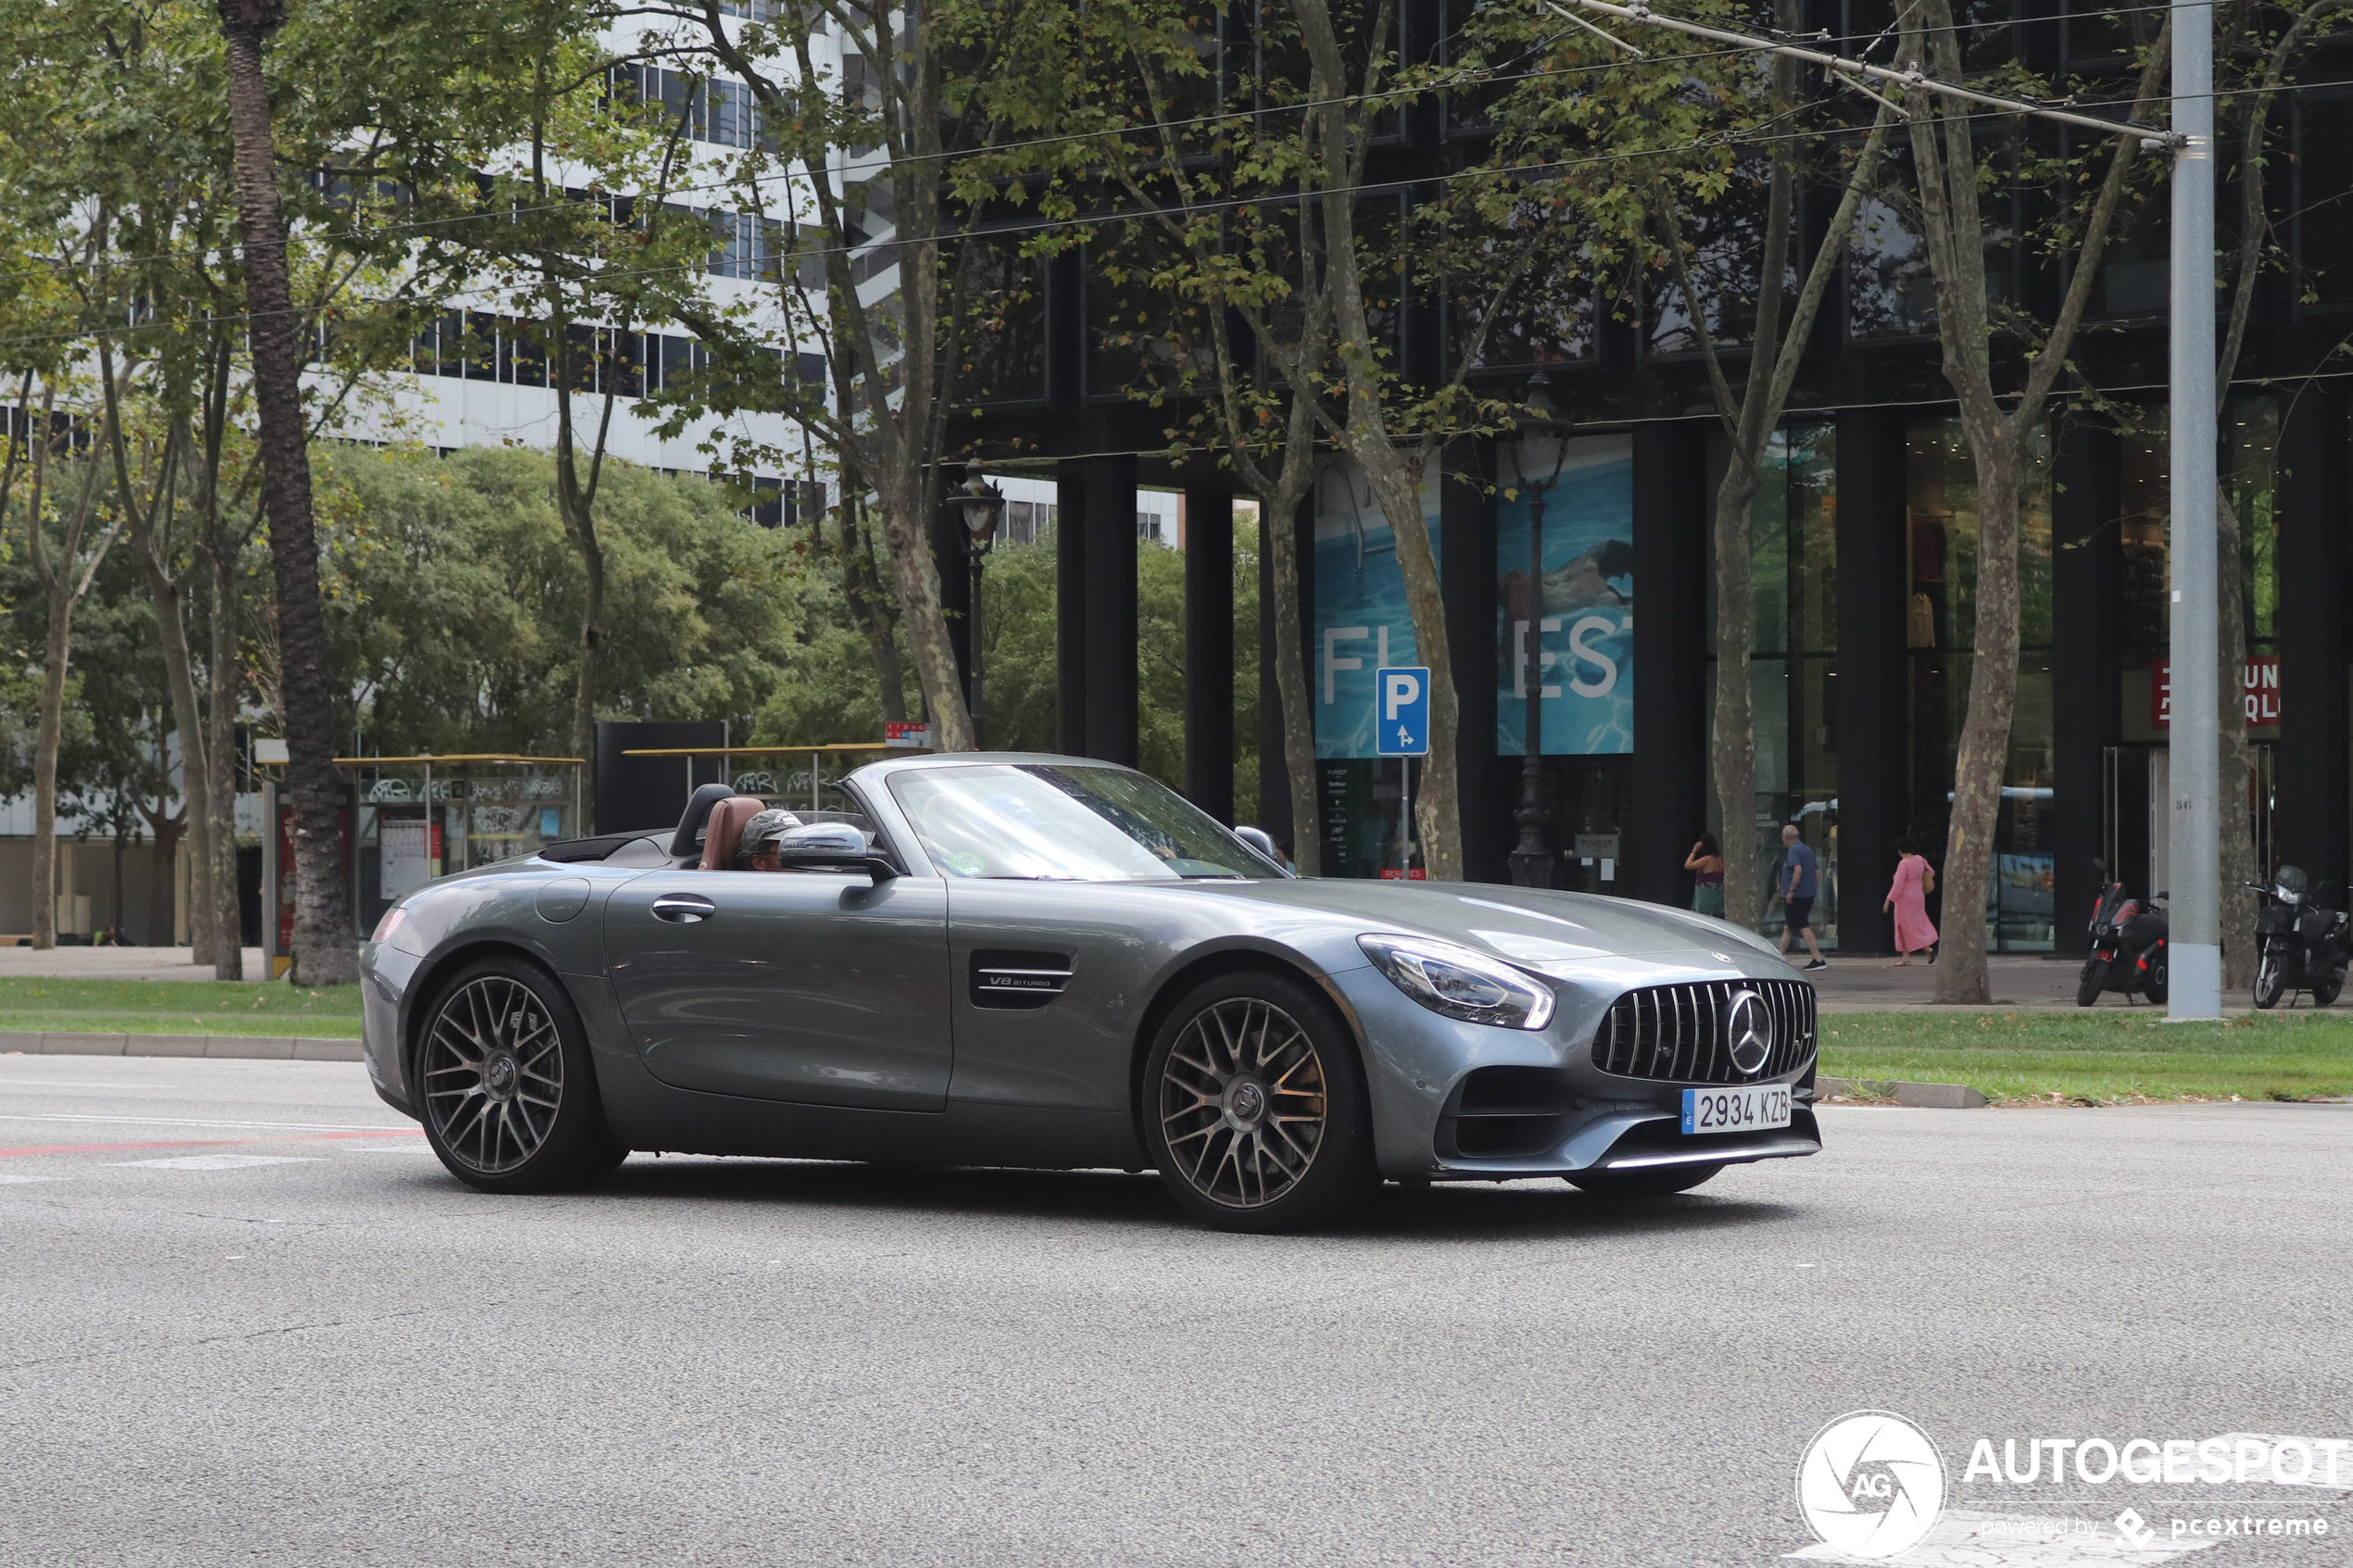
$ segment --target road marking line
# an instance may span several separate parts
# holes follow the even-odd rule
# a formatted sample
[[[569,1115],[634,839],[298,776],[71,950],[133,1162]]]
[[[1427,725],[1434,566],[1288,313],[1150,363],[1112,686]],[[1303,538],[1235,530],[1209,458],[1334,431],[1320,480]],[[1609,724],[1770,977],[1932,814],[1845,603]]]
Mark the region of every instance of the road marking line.
[[[296,1162],[322,1162],[319,1157],[299,1157],[216,1154],[163,1158],[117,1163],[117,1168],[147,1168],[203,1172],[224,1171]]]
[[[162,1140],[94,1144],[0,1148],[0,1158],[176,1148],[206,1147],[294,1141],[320,1141],[379,1137],[422,1137],[421,1129],[386,1129],[319,1134],[304,1137]]]
[[[0,1113],[0,1122],[148,1125],[217,1129],[245,1129],[306,1132],[375,1132],[405,1130],[379,1125],[298,1123],[241,1120],[61,1113],[37,1114]]]

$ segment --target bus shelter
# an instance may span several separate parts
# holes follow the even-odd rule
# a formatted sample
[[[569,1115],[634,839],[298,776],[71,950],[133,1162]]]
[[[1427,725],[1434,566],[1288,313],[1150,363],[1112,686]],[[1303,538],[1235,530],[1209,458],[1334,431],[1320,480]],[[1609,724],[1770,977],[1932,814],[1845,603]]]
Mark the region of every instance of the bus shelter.
[[[771,805],[822,811],[829,809],[824,797],[863,758],[887,752],[903,753],[928,749],[896,741],[787,746],[734,746],[630,749],[621,755],[635,759],[677,759],[680,764],[681,803],[693,794],[696,760],[716,759],[720,782],[730,785],[740,795],[758,796]]]
[[[583,776],[580,759],[506,754],[337,758],[334,762],[347,787],[342,819],[344,856],[356,935],[365,935],[396,898],[434,877],[531,855],[543,846],[580,835]],[[275,781],[264,781],[264,814],[273,830],[263,834],[263,886],[274,909],[263,924],[263,947],[271,973],[280,973],[292,948],[295,896],[292,812]]]

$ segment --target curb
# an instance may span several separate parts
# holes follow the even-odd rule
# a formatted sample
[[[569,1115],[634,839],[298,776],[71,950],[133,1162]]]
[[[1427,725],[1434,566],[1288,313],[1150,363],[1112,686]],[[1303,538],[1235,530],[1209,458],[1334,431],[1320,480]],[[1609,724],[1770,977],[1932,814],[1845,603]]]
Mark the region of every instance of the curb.
[[[0,1054],[83,1055],[360,1062],[363,1044],[355,1039],[217,1035],[131,1035],[63,1032],[0,1032]]]
[[[1819,1096],[1843,1096],[1858,1092],[1893,1100],[1898,1106],[1935,1109],[1972,1109],[1986,1106],[1988,1100],[1982,1093],[1967,1085],[1887,1081],[1854,1081],[1822,1076],[1816,1081]]]

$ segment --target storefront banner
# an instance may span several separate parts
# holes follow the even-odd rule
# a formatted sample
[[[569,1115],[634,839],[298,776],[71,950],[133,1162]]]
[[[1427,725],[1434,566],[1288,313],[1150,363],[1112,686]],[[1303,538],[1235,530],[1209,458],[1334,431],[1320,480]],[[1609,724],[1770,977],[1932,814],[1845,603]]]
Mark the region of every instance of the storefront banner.
[[[2250,728],[2277,728],[2281,722],[2281,698],[2279,659],[2276,655],[2250,655],[2246,658],[2243,671],[2245,723]],[[2169,730],[2171,696],[2169,660],[2156,660],[2152,669],[2151,690],[2152,727]]]
[[[1630,436],[1617,434],[1570,439],[1555,482],[1544,495],[1539,628],[1542,751],[1549,755],[1626,754],[1634,749],[1632,692],[1633,561]],[[1552,482],[1556,446],[1511,444],[1501,447],[1497,517],[1498,751],[1504,756],[1524,756],[1527,704],[1526,633],[1532,603],[1529,566],[1533,485]]]
[[[1347,458],[1331,458],[1320,466],[1315,496],[1313,580],[1315,612],[1311,675],[1316,752],[1320,759],[1375,757],[1375,671],[1382,667],[1421,665],[1390,527],[1356,463]],[[1440,531],[1438,475],[1427,475],[1421,499],[1435,554]]]

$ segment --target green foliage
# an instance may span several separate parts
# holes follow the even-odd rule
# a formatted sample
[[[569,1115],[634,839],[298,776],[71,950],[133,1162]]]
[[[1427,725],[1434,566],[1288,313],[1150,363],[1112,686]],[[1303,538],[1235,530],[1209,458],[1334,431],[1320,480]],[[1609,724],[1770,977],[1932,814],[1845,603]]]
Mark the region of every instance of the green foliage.
[[[418,450],[340,447],[319,452],[321,510],[335,690],[356,693],[346,723],[382,755],[494,751],[566,754],[583,583],[554,501],[552,458],[520,448],[467,448],[442,459]],[[797,633],[809,571],[798,540],[744,521],[728,491],[698,480],[669,477],[610,460],[599,506],[608,559],[605,641],[600,651],[597,709],[601,717],[641,720],[749,719],[805,656]]]

